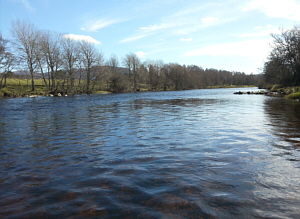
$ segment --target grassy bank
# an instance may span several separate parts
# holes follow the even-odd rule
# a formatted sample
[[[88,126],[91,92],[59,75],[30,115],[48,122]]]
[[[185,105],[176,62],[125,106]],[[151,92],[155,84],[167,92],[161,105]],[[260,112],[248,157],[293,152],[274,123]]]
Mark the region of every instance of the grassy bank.
[[[5,87],[0,89],[0,98],[11,98],[18,97],[39,96],[48,96],[52,93],[56,92],[57,93],[62,93],[66,94],[66,87],[64,86],[58,86],[57,89],[53,90],[49,90],[42,79],[36,79],[34,80],[35,86],[35,91],[32,91],[31,82],[31,80],[27,79],[14,79],[10,78],[6,80],[6,85]],[[83,81],[80,87],[77,83],[75,86],[76,88],[72,91],[68,90],[68,94],[76,94],[83,93],[83,90],[82,92],[84,85]],[[102,91],[99,89],[95,89],[95,93],[107,93],[107,91]],[[61,82],[60,85],[62,84]]]
[[[239,88],[254,87],[258,87],[254,85],[222,85],[220,86],[208,86],[205,88],[210,89],[226,88]]]
[[[287,99],[298,100],[300,100],[300,91],[293,93],[286,96]]]
[[[287,99],[296,100],[300,100],[300,87],[284,87],[280,85],[276,84],[277,85],[270,85],[266,86],[266,89],[270,90],[272,92],[277,92],[283,94]]]

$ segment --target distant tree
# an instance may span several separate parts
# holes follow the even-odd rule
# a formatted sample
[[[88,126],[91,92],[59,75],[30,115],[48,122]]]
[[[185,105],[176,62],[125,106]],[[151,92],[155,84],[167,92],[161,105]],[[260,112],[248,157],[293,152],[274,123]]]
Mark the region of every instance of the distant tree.
[[[168,90],[172,86],[170,77],[171,75],[171,69],[170,64],[164,64],[162,68],[160,69],[161,75],[161,81],[163,89],[164,90]]]
[[[54,89],[52,90],[57,89],[56,82],[58,71],[59,71],[62,64],[62,58],[61,53],[62,55],[61,44],[61,34],[58,34],[53,32],[47,31],[42,31],[44,32],[40,32],[40,47],[39,47],[43,55],[43,59],[44,59],[48,69],[51,70],[48,72],[49,78],[49,84],[51,84],[51,88]]]
[[[32,91],[35,91],[35,86],[34,81],[35,71],[38,66],[38,63],[36,55],[36,50],[38,49],[39,39],[39,31],[30,23],[25,21],[21,22],[18,20],[12,23],[12,28],[11,32],[13,37],[13,43],[15,47],[17,57],[20,62],[24,62],[28,69],[30,73],[31,81],[31,87]]]
[[[96,51],[94,44],[85,41],[81,41],[80,44],[80,61],[85,71],[85,76],[86,81],[85,82],[86,85],[85,90],[87,93],[91,93],[93,89],[94,83],[92,85],[92,81],[94,81],[95,83],[95,79],[99,79],[99,74],[96,73],[100,73],[100,67],[103,63],[104,59],[102,54]]]
[[[187,69],[189,73],[191,82],[192,83],[192,87],[193,89],[198,88],[205,88],[204,73],[203,67],[202,69],[201,67],[194,65],[190,65],[192,66],[188,66]]]
[[[151,64],[149,64],[149,82],[151,89],[151,90],[155,90],[157,88],[158,82],[158,75],[153,65]]]
[[[108,90],[115,93],[126,91],[126,89],[125,82],[127,77],[123,74],[118,71],[119,66],[119,62],[117,56],[115,55],[111,55],[106,64],[107,64],[108,68]]]
[[[176,63],[171,63],[170,66],[170,79],[172,82],[174,86],[175,90],[180,90],[185,88],[184,85],[185,80],[184,75],[185,71],[184,67]]]
[[[119,62],[117,56],[115,54],[111,55],[111,56],[107,62],[107,64],[110,68],[111,72],[116,73],[117,73],[117,69],[119,66]]]
[[[74,88],[75,82],[76,64],[78,63],[79,59],[79,50],[80,44],[76,41],[72,40],[68,38],[62,38],[62,55],[61,53],[62,59],[62,63],[68,75],[68,84],[71,90],[75,89]]]
[[[163,61],[161,60],[157,60],[155,61],[148,61],[146,65],[147,65],[148,73],[148,80],[147,82],[150,86],[151,90],[155,90],[159,88],[159,87],[162,83],[162,69],[164,65]]]
[[[129,78],[132,82],[134,92],[135,91],[136,91],[138,86],[139,80],[139,72],[138,70],[141,64],[140,60],[136,54],[132,53],[130,53],[125,56],[123,60],[123,64],[128,70],[128,74]]]

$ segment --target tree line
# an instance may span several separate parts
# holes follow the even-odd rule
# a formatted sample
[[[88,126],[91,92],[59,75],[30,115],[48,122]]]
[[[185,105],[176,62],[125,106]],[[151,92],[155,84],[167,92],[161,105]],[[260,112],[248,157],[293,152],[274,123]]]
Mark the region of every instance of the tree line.
[[[296,26],[292,28],[287,30],[282,29],[280,34],[272,34],[273,40],[271,53],[269,54],[268,61],[264,63],[263,73],[265,78],[265,82],[271,84],[279,84],[283,86],[296,86],[300,85],[300,27]]]
[[[39,30],[32,24],[28,22],[14,21],[11,30],[12,40],[4,39],[0,33],[0,70],[1,75],[0,84],[0,88],[5,87],[7,77],[13,75],[11,71],[20,67],[26,70],[31,83],[31,90],[36,91],[35,79],[38,77],[42,78],[44,85],[49,92],[78,93],[91,93],[96,90],[106,90],[112,92],[122,92],[146,90],[168,90],[172,89],[179,90],[205,88],[209,86],[238,85],[254,85],[259,83],[262,79],[261,75],[248,75],[242,72],[236,72],[213,69],[207,69],[194,65],[181,65],[177,63],[169,63],[167,64],[160,60],[142,62],[136,54],[132,53],[126,54],[120,61],[116,55],[112,55],[106,61],[103,54],[96,49],[95,44],[83,40],[77,41],[69,38],[64,35],[46,30]]]

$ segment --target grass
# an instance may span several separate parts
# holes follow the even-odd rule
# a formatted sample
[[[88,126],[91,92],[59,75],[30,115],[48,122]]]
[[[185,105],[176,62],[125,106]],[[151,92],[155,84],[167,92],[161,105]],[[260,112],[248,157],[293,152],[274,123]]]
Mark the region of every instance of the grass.
[[[93,93],[100,94],[107,94],[112,92],[106,91],[96,91]]]
[[[217,86],[210,86],[206,87],[209,89],[224,88],[236,88],[251,87],[258,87],[254,85],[219,85]]]
[[[298,92],[297,92],[287,95],[286,98],[289,99],[293,100],[300,99],[300,91]]]
[[[8,78],[6,82],[6,87],[0,89],[0,98],[7,97],[24,97],[32,95],[48,96],[51,91],[46,88],[48,87],[46,87],[43,79],[36,79],[34,80],[35,86],[35,90],[33,93],[32,91],[31,83],[31,79],[16,79]],[[103,85],[104,86],[99,86],[95,87],[95,92],[93,93],[110,93],[106,91],[102,91],[101,88],[105,86]],[[79,90],[82,90],[82,87],[78,87]],[[81,83],[84,83],[83,79]],[[60,92],[59,89],[58,92]],[[79,91],[74,91],[77,92]]]
[[[286,98],[291,100],[295,100],[300,99],[300,87],[284,87],[280,85],[276,84],[274,85],[268,85],[266,88],[270,90],[272,92],[280,92],[285,95]]]
[[[16,85],[18,86],[22,85],[20,86],[24,86],[26,85],[31,86],[31,79],[14,79],[8,78],[7,81],[7,86],[12,86]],[[41,85],[39,86],[45,85],[43,79],[35,79],[34,81],[35,85]]]

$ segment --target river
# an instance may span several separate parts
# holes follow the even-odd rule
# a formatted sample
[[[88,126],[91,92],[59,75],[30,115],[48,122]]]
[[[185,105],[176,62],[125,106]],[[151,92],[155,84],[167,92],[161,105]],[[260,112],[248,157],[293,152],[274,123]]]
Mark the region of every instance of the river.
[[[4,99],[0,100],[0,218],[6,218],[247,218],[300,218],[300,103],[281,98],[261,95],[232,95],[237,91],[254,91],[258,88],[241,88],[237,89],[207,89],[201,90],[115,94],[78,95],[65,97],[49,97]]]

